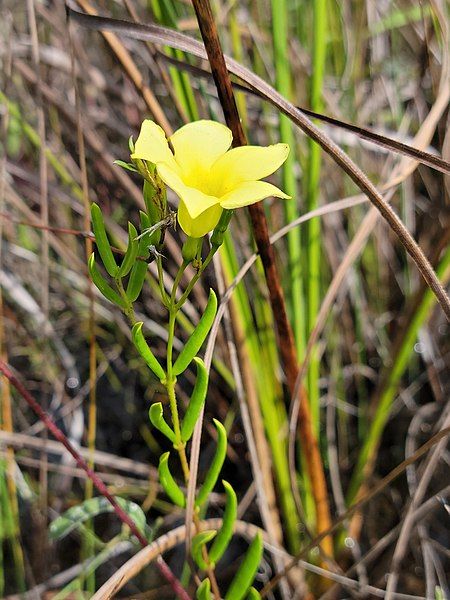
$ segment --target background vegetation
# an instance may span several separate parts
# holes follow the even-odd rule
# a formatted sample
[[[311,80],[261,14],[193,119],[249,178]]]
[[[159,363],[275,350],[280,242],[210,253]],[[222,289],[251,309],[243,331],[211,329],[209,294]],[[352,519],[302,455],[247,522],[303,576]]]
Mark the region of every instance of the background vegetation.
[[[87,278],[86,255],[91,243],[88,202],[101,205],[114,245],[125,248],[127,219],[136,221],[142,198],[138,179],[113,164],[114,159],[128,160],[128,137],[137,134],[142,118],[151,117],[168,132],[198,118],[223,119],[212,79],[197,69],[208,64],[178,51],[124,37],[68,26],[62,2],[4,2],[0,6],[0,83],[1,353],[74,444],[85,448],[111,492],[140,505],[155,538],[183,523],[183,514],[173,508],[158,486],[155,464],[166,443],[148,424],[149,400],[167,402],[159,383],[150,379],[129,338],[124,316],[95,292]],[[328,500],[332,523],[434,434],[449,425],[448,390],[449,324],[395,235],[341,169],[276,109],[238,87],[236,100],[250,144],[289,143],[292,152],[277,182],[294,200],[264,203],[271,234],[305,214],[304,221],[275,242],[275,250],[299,360],[307,360],[303,381],[327,479]],[[449,95],[448,6],[443,2],[255,0],[211,3],[225,52],[272,84],[293,103],[449,158],[450,141],[447,128]],[[225,424],[230,434],[225,474],[238,493],[240,520],[261,526],[261,498],[269,503],[271,523],[287,553],[296,554],[317,534],[316,505],[284,375],[262,266],[258,259],[238,284],[229,302],[232,328],[221,328],[217,337],[206,410]],[[80,594],[89,597],[136,549],[114,516],[105,512],[58,540],[49,538],[49,521],[93,495],[92,486],[4,379],[1,387],[0,474],[0,596],[32,590],[35,596]],[[344,521],[334,534],[331,561],[311,548],[288,583],[304,596],[303,578],[313,597],[384,596],[387,580],[390,591],[428,598],[448,596],[445,574],[449,566],[448,457],[444,439]],[[392,204],[445,283],[450,276],[449,176],[328,123],[319,126],[355,160]],[[248,214],[242,209],[235,214],[219,261],[207,271],[204,290],[197,289],[179,321],[177,347],[188,335],[206,303],[208,285],[222,294],[255,250]],[[191,3],[178,0],[77,1],[78,9],[133,21],[159,23],[201,39]],[[153,334],[154,354],[165,351],[166,325],[152,266],[138,316]],[[124,597],[172,597],[151,565],[121,591]],[[164,264],[168,287],[176,273],[182,239],[177,232],[167,235]],[[236,539],[220,575],[226,582],[235,570],[246,544]],[[204,430],[200,469],[205,469],[214,451],[214,428]],[[256,578],[262,588],[276,572],[268,552]],[[182,578],[182,545],[164,556],[176,575]],[[208,515],[221,516],[225,497],[217,492]],[[289,424],[296,438],[294,465],[289,463]],[[264,470],[255,484],[254,457]],[[248,435],[256,442],[256,455],[249,452]],[[193,385],[189,376],[182,382],[187,395]],[[246,405],[252,427],[241,418]],[[330,571],[335,581],[323,577],[320,568]]]

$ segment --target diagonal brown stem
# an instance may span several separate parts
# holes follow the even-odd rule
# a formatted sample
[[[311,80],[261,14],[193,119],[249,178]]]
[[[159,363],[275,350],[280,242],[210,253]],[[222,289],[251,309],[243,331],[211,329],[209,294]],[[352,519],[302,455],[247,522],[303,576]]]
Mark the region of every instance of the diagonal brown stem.
[[[115,499],[110,493],[104,483],[90,467],[47,413],[42,408],[21,382],[15,376],[7,363],[0,359],[0,371],[16,389],[54,437],[65,447],[72,456],[79,467],[84,470],[89,478],[100,494],[109,501],[120,520],[129,527],[134,536],[139,540],[140,544],[144,547],[148,546],[148,542],[129,515],[122,509]],[[182,600],[190,600],[189,596],[162,557],[160,555],[157,560],[157,565],[161,574],[171,586],[175,594]]]
[[[274,250],[269,238],[267,223],[262,205],[258,203],[249,207],[254,236],[263,265],[278,336],[280,353],[290,392],[293,393],[299,369],[293,334],[287,315],[284,296],[276,266]],[[228,71],[211,8],[208,0],[192,0],[197,18],[226,122],[233,134],[233,146],[247,145],[247,140],[241,124]],[[325,477],[322,461],[317,442],[312,428],[310,412],[305,392],[302,389],[301,414],[299,424],[301,441],[305,451],[306,460],[316,506],[317,528],[319,533],[330,528],[331,522]],[[328,555],[332,555],[332,545],[331,538],[325,538],[323,548]]]

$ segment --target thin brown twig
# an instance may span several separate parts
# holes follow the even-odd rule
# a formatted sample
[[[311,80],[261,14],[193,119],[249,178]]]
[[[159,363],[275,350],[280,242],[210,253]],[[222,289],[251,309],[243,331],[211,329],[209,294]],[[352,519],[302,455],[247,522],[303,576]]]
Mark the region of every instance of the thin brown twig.
[[[88,464],[92,470],[95,466],[95,449],[97,422],[96,384],[97,374],[97,357],[95,323],[95,303],[94,286],[85,268],[85,278],[89,305],[87,322],[89,351],[89,389],[87,433],[89,453]],[[83,221],[85,230],[90,229],[90,206],[85,143],[82,124],[81,99],[75,71],[75,55],[74,46],[70,24],[67,23],[69,41],[71,72],[74,89],[77,137],[83,204],[84,210]],[[87,263],[93,251],[92,238],[85,236],[85,254]],[[93,482],[88,478],[85,483],[85,500],[91,499],[93,495]],[[83,542],[83,554],[87,554],[87,559],[93,550],[91,540],[87,538]],[[93,527],[88,522],[86,526]]]
[[[46,147],[46,129],[45,116],[42,98],[42,94],[38,91],[36,99],[37,125],[39,140],[39,184],[40,216],[43,226],[41,238],[41,250],[40,254],[41,262],[40,292],[41,302],[41,309],[44,317],[48,322],[49,310],[49,239],[48,232],[45,228],[48,224],[49,218],[48,195],[48,181]],[[33,64],[38,80],[40,77],[40,61],[39,38],[38,34],[34,0],[27,0],[27,10],[31,42],[31,51]],[[41,457],[40,482],[40,500],[42,519],[47,511],[47,491],[48,486],[47,463],[47,456],[44,452]],[[48,436],[45,430],[42,435]]]
[[[143,547],[148,546],[148,541],[137,527],[132,518],[126,513],[109,492],[104,483],[90,467],[73,446],[64,433],[59,429],[51,418],[42,408],[32,395],[28,391],[25,387],[13,373],[10,367],[0,357],[0,371],[13,386],[39,418],[45,425],[48,430],[66,449],[74,459],[78,467],[84,470],[87,475],[101,495],[105,497],[113,507],[114,511],[123,523],[127,525]],[[162,557],[159,555],[157,559],[157,565],[159,570],[162,575],[170,584],[177,596],[183,600],[190,600],[189,596]]]

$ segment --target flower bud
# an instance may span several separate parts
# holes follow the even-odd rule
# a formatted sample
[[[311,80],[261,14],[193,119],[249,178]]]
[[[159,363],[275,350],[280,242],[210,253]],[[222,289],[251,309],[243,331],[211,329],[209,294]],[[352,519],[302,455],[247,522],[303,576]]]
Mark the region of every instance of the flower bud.
[[[189,263],[193,262],[198,254],[202,246],[203,238],[199,238],[187,237],[187,238],[183,245],[182,250],[182,254],[183,260]]]
[[[233,214],[233,210],[228,210],[224,209],[218,223],[213,231],[212,235],[210,240],[212,247],[216,248],[220,247],[223,243],[225,233],[228,227],[230,221]]]

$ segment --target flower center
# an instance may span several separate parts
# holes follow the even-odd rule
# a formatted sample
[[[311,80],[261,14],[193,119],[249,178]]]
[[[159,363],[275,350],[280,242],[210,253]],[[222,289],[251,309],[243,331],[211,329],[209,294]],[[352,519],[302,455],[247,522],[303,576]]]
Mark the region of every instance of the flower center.
[[[182,174],[182,181],[188,186],[197,189],[207,195],[220,198],[223,194],[224,187],[223,182],[216,177],[214,175],[213,169],[207,168],[201,165],[196,165],[195,168],[191,168],[188,170],[184,170]]]

